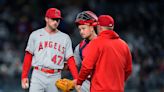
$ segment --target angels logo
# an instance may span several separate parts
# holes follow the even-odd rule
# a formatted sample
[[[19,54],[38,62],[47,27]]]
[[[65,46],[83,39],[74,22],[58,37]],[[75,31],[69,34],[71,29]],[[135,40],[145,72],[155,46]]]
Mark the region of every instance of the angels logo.
[[[39,51],[45,48],[52,48],[56,50],[57,50],[63,54],[64,54],[65,49],[66,48],[61,45],[61,44],[51,41],[43,41],[45,42],[40,42],[39,45],[38,51]]]
[[[60,16],[60,13],[57,9],[55,12],[55,16]]]

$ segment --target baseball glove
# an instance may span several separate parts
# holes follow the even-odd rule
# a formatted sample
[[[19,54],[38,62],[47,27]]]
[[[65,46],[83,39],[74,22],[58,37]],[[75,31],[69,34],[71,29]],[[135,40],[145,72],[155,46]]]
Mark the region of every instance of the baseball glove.
[[[65,79],[66,78],[62,79],[58,79],[55,84],[57,87],[59,89],[63,92],[69,92],[74,89],[75,85],[74,86],[73,80]]]

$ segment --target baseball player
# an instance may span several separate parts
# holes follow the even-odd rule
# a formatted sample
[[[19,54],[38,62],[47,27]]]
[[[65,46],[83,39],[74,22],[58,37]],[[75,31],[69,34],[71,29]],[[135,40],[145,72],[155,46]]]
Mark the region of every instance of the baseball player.
[[[90,42],[85,49],[84,54],[85,55],[83,59],[81,68],[77,82],[77,87],[76,85],[77,90],[80,90],[80,88],[83,82],[92,71],[91,84],[91,92],[124,92],[124,83],[128,78],[130,75],[132,71],[132,59],[130,51],[128,46],[125,41],[122,40],[117,33],[113,31],[114,27],[114,21],[112,17],[108,15],[102,15],[98,17],[98,24],[97,26],[98,34],[97,38],[96,38],[91,41]]]
[[[70,71],[72,74],[74,79],[76,80],[78,76],[78,72],[73,55],[72,47],[72,43],[70,37],[66,34],[57,29],[58,26],[62,17],[61,16],[61,11],[55,8],[49,8],[46,12],[45,18],[46,24],[46,26],[31,33],[30,37],[29,38],[27,46],[25,50],[26,51],[24,59],[22,74],[22,87],[23,89],[27,89],[29,86],[28,72],[29,72],[31,65],[33,68],[29,92],[59,92],[59,91],[55,85],[56,80],[60,79],[61,77],[61,69],[63,69],[64,63],[65,59],[66,60]]]
[[[79,31],[81,36],[84,40],[81,41],[76,47],[74,51],[74,55],[76,63],[79,69],[81,66],[81,65],[83,58],[84,54],[83,56],[84,53],[82,52],[86,49],[85,48],[89,42],[97,37],[97,35],[94,29],[94,28],[96,25],[98,19],[96,15],[93,12],[89,11],[84,11],[80,13],[79,13],[76,18],[75,22],[78,27]],[[87,80],[85,80],[85,81],[82,85],[81,91],[84,92],[90,92],[90,80],[89,82],[90,77],[89,75]]]

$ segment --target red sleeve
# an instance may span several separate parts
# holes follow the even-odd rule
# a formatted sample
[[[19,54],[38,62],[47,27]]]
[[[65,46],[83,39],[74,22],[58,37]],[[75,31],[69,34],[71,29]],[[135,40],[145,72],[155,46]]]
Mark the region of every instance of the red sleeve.
[[[125,82],[131,74],[132,72],[132,58],[131,53],[128,47],[127,59],[127,63],[125,73]]]
[[[99,53],[98,46],[96,42],[94,41],[93,41],[89,43],[84,52],[84,59],[83,59],[81,68],[77,82],[77,85],[81,85],[84,80],[87,79],[88,75],[92,72],[93,72],[93,68],[94,69],[97,62],[98,57]]]
[[[83,81],[86,79],[87,79],[88,76],[92,70],[91,69],[87,69],[86,67],[82,65],[79,75],[79,77],[77,81],[77,85],[82,85]]]
[[[75,61],[74,57],[73,56],[71,57],[67,60],[68,67],[74,79],[77,79],[78,77],[78,72]]]
[[[24,60],[22,68],[22,79],[25,78],[29,77],[28,76],[29,71],[30,71],[32,59],[32,54],[28,52],[26,52],[24,58]]]

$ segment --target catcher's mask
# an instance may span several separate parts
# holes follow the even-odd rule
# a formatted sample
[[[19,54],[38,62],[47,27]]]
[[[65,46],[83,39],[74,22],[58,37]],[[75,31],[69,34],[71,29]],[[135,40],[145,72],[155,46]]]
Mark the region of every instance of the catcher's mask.
[[[79,13],[76,18],[75,23],[78,25],[83,25],[88,24],[92,26],[96,26],[97,25],[98,17],[96,16],[97,15],[90,11],[84,11],[80,13]]]

